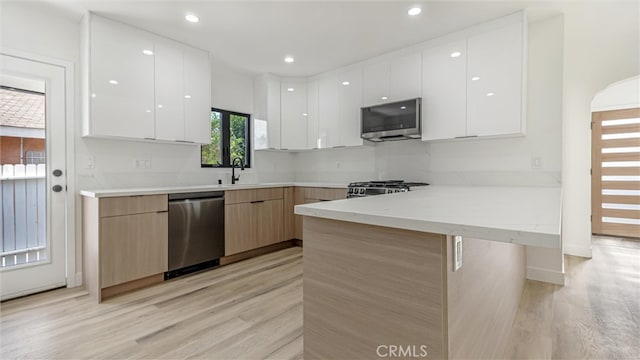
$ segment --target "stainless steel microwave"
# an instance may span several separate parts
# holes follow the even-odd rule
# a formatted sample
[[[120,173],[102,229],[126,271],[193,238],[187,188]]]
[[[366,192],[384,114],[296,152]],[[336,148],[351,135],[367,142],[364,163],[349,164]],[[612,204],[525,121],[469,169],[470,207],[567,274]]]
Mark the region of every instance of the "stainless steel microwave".
[[[411,139],[416,139],[421,138],[421,98],[417,98],[408,100],[361,108],[361,137],[367,140],[376,142],[385,141]]]

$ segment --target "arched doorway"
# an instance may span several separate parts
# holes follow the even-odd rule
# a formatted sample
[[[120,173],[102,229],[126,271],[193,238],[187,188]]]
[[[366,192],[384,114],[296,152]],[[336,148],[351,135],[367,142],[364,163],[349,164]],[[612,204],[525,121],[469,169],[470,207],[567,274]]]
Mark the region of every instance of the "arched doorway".
[[[640,77],[636,76],[613,84],[597,94],[592,101],[592,229],[592,234],[640,238]]]

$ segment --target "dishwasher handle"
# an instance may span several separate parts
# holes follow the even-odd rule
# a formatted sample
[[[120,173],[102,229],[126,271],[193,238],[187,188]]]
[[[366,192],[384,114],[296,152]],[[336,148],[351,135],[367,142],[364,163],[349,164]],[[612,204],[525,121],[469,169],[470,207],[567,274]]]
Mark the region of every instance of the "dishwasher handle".
[[[185,200],[208,199],[219,199],[224,200],[224,191],[217,191],[215,192],[200,192],[182,193],[178,193],[168,194],[168,200],[169,202]]]

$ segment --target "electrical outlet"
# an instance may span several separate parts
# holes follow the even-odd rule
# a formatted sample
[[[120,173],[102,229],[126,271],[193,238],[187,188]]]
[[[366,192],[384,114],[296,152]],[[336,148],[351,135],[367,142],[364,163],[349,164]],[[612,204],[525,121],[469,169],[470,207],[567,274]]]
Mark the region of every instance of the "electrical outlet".
[[[135,162],[135,167],[138,169],[149,169],[151,168],[150,163],[150,159],[136,159]]]
[[[531,165],[532,169],[541,169],[542,167],[542,158],[540,157],[533,157],[531,160]]]
[[[462,267],[462,236],[457,235],[453,237],[453,264],[454,266],[453,270],[454,272],[458,270]]]
[[[94,159],[93,156],[87,156],[85,159],[84,165],[83,168],[86,169],[94,169],[95,165]]]

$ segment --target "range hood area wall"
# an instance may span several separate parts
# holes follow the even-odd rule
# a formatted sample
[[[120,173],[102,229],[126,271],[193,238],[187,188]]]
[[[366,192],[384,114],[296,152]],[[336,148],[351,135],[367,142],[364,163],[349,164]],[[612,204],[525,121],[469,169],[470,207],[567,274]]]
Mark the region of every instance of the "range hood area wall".
[[[303,152],[296,155],[296,180],[303,181],[326,177],[348,181],[367,179],[390,179],[395,178],[413,181],[424,181],[433,184],[468,185],[507,185],[558,186],[561,182],[562,154],[562,118],[563,18],[555,17],[547,20],[530,23],[528,31],[528,82],[527,89],[529,104],[527,111],[528,127],[526,137],[495,139],[471,139],[437,142],[424,142],[416,140],[377,143],[372,147],[339,149],[319,152]],[[356,174],[368,173],[369,177],[354,178]],[[540,167],[534,166],[534,159],[540,159]]]

